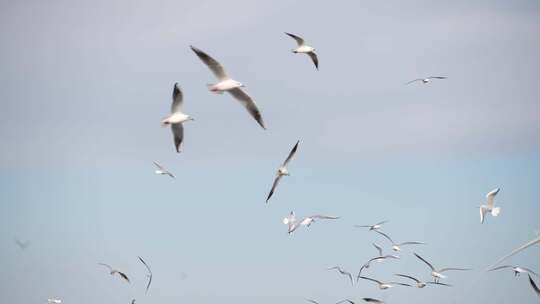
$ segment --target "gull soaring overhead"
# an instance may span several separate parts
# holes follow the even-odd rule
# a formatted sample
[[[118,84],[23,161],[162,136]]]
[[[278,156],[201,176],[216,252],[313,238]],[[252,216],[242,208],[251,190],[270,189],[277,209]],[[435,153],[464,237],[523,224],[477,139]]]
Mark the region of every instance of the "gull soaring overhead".
[[[378,230],[382,227],[382,225],[388,222],[387,220],[383,221],[382,221],[373,225],[355,225],[355,227],[362,228],[364,227],[369,228],[369,231]]]
[[[139,256],[139,259],[144,265],[147,269],[148,273],[147,276],[149,279],[147,284],[145,293],[147,293],[150,286],[152,282],[153,273],[152,272],[150,268],[144,260]]]
[[[483,223],[485,218],[486,213],[490,213],[493,217],[497,217],[499,215],[501,208],[499,207],[494,207],[494,200],[495,196],[499,193],[500,189],[500,187],[489,192],[486,196],[487,201],[486,204],[484,204],[480,205],[480,222]]]
[[[108,268],[111,276],[112,275],[117,274],[129,283],[130,283],[130,281],[126,274],[124,274],[124,273],[114,269],[110,266],[106,264],[102,263],[98,263],[98,265],[104,266]]]
[[[400,274],[396,274],[396,276],[398,276],[410,279],[415,281],[416,283],[416,287],[419,288],[423,288],[429,284],[440,285],[451,287],[451,285],[443,283],[435,282],[424,282],[414,277],[408,275]]]
[[[432,271],[431,274],[434,279],[434,283],[438,283],[441,278],[446,278],[446,276],[442,274],[443,272],[450,271],[465,271],[470,270],[472,269],[462,268],[447,268],[435,269],[433,265],[431,264],[426,260],[420,256],[418,254],[414,253],[415,256],[429,266]]]
[[[405,84],[410,84],[419,81],[423,83],[423,84],[427,84],[433,79],[438,79],[442,80],[443,79],[447,79],[447,77],[439,76],[430,76],[426,78],[418,78],[410,81]]]
[[[183,141],[184,134],[183,125],[184,122],[195,120],[191,116],[183,113],[182,114],[183,94],[178,84],[179,83],[175,83],[173,89],[171,110],[171,114],[165,118],[161,122],[162,126],[170,125],[173,134],[174,144],[177,153],[181,153],[180,147]]]
[[[297,43],[298,47],[292,50],[293,53],[302,53],[306,54],[310,57],[314,64],[317,70],[318,70],[318,59],[316,53],[315,55],[315,50],[313,47],[306,45],[304,39],[296,35],[289,33],[286,32],[284,33],[294,39]]]
[[[288,171],[287,166],[290,161],[294,156],[296,153],[299,144],[299,140],[298,140],[290,152],[288,156],[281,166],[278,169],[271,189],[267,197],[266,202],[267,203],[272,196],[280,180],[283,176],[289,176],[290,174]]]
[[[154,165],[159,169],[155,170],[155,173],[159,175],[167,175],[171,177],[171,178],[175,178],[175,177],[171,172],[166,169],[161,165],[158,163],[154,161]]]

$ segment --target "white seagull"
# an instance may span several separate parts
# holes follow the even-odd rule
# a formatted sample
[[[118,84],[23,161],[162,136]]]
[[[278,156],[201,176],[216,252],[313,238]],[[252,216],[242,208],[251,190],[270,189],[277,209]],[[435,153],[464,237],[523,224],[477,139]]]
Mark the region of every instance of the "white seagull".
[[[447,79],[447,77],[439,76],[430,76],[426,78],[418,78],[410,81],[405,84],[410,84],[414,82],[420,81],[424,84],[428,84],[432,79]]]
[[[534,238],[530,241],[519,247],[514,250],[509,254],[498,260],[492,267],[494,267],[501,263],[508,258],[529,247],[537,243],[540,243],[540,231],[537,231],[536,234],[537,234],[535,238]]]
[[[516,266],[510,265],[503,265],[489,270],[489,271],[493,271],[503,269],[510,268],[514,272],[514,276],[518,276],[522,273],[526,273],[536,275],[534,276],[540,277],[538,274],[531,270],[527,268],[523,267]]]
[[[308,226],[308,227],[317,219],[339,219],[339,217],[322,215],[314,215],[306,217],[301,220],[297,220],[293,211],[291,211],[289,215],[287,217],[283,219],[283,223],[287,225],[288,225],[288,233],[290,234],[300,227],[301,226]]]
[[[130,283],[130,281],[126,274],[124,274],[124,273],[114,269],[109,265],[102,263],[98,263],[98,265],[104,266],[108,268],[111,276],[112,275],[117,274],[129,283]]]
[[[263,129],[266,129],[260,112],[256,104],[249,95],[242,90],[241,87],[245,87],[243,84],[230,78],[221,64],[211,57],[202,51],[192,46],[190,46],[195,53],[208,67],[218,79],[218,83],[211,85],[207,85],[210,91],[221,94],[226,91],[228,92],[242,104],[250,114],[258,123]]]
[[[368,277],[360,276],[359,278],[372,281],[378,284],[379,289],[384,290],[392,287],[396,285],[411,287],[411,285],[403,283],[397,282],[389,282],[385,283]]]
[[[352,279],[352,274],[344,270],[339,266],[333,266],[335,267],[328,268],[328,270],[332,270],[336,269],[341,275],[345,275],[346,276],[350,279],[351,285],[354,285],[353,278]]]
[[[48,304],[61,304],[62,302],[62,300],[61,299],[53,298],[51,299],[49,299],[47,300]]]
[[[415,242],[417,241],[408,242],[396,243],[386,234],[378,230],[375,230],[375,232],[376,232],[383,236],[387,239],[392,243],[392,249],[395,251],[401,251],[401,246],[406,245],[410,245],[427,244],[423,242]]]
[[[150,268],[144,260],[139,256],[139,260],[143,263],[146,268],[147,268],[148,272],[147,276],[149,279],[147,284],[145,293],[147,293],[150,286],[152,282],[153,273],[152,272]]]
[[[355,225],[355,227],[362,228],[369,228],[369,231],[378,230],[382,227],[382,225],[388,222],[387,220],[383,221],[382,221],[373,225]]]
[[[499,207],[494,207],[494,202],[495,196],[499,193],[500,189],[500,187],[489,192],[486,196],[487,201],[485,205],[484,204],[480,205],[480,222],[483,223],[486,214],[489,213],[494,217],[498,216],[500,212],[501,208]]]
[[[306,54],[310,57],[314,64],[317,70],[318,70],[318,60],[317,56],[314,51],[316,50],[313,47],[306,45],[304,39],[296,35],[289,33],[286,32],[284,33],[294,39],[297,43],[298,47],[292,50],[293,53],[302,53]]]
[[[167,175],[171,177],[171,178],[175,178],[175,177],[171,172],[166,169],[161,165],[158,163],[154,161],[154,165],[159,169],[155,170],[155,173],[159,175]]]
[[[271,189],[267,197],[266,202],[267,203],[272,196],[280,180],[283,176],[290,176],[289,171],[288,173],[287,165],[296,153],[299,144],[299,140],[298,140],[290,152],[288,156],[281,166],[278,169]]]
[[[540,290],[535,283],[530,275],[528,275],[529,281],[532,288],[539,297],[540,297]]]
[[[173,89],[172,99],[171,114],[165,118],[161,122],[162,126],[170,125],[173,135],[175,148],[178,153],[181,153],[180,147],[182,143],[184,135],[183,123],[194,119],[190,116],[186,114],[182,113],[183,94],[180,88],[176,82]]]
[[[419,288],[423,288],[429,284],[441,285],[451,287],[451,285],[443,283],[435,282],[423,282],[416,278],[408,275],[400,274],[396,274],[396,276],[398,276],[410,279],[415,281],[416,283],[416,287]]]
[[[435,269],[433,265],[428,262],[423,258],[417,254],[415,252],[414,254],[415,256],[422,261],[428,265],[432,271],[431,274],[434,279],[434,283],[438,283],[441,278],[446,278],[446,276],[442,274],[443,272],[450,271],[465,271],[470,270],[472,269],[462,268],[447,268]]]

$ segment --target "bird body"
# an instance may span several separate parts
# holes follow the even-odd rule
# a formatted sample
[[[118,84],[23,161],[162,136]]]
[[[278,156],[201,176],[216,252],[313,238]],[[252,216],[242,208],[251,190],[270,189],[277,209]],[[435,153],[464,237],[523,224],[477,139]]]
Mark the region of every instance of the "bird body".
[[[292,50],[293,53],[310,53],[315,51],[315,49],[313,47],[305,45],[302,45]]]
[[[243,87],[245,86],[241,83],[235,80],[231,79],[226,79],[222,81],[215,84],[212,84],[208,85],[209,90],[216,93],[220,93],[231,90],[237,88]]]

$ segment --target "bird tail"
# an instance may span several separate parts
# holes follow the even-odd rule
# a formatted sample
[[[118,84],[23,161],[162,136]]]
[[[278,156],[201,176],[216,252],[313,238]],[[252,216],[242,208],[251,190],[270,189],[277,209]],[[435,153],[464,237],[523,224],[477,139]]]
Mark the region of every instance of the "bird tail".
[[[498,216],[501,210],[501,208],[499,207],[495,207],[497,208],[493,208],[491,212],[491,215],[495,217]]]

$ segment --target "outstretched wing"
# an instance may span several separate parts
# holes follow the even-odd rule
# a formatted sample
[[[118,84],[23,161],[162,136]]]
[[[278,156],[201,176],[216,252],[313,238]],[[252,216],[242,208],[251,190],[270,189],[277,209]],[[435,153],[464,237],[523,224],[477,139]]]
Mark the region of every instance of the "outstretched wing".
[[[249,113],[258,123],[263,129],[266,129],[263,120],[262,116],[256,104],[249,95],[239,88],[235,88],[227,91],[240,102],[246,109]]]
[[[450,271],[468,271],[472,269],[464,268],[443,268],[438,271],[438,272],[443,273],[441,272]]]
[[[418,279],[408,275],[400,274],[396,274],[394,275],[406,278],[413,280],[418,283],[420,283],[420,279],[419,281]]]
[[[372,281],[378,283],[378,284],[382,284],[383,283],[379,281],[368,277],[361,276],[357,277],[359,278]]]
[[[108,268],[110,272],[111,271],[112,273],[113,270],[111,266],[103,263],[98,263],[98,265],[104,266]]]
[[[487,200],[487,204],[489,207],[493,207],[494,205],[494,200],[495,196],[499,193],[500,189],[500,187],[489,192],[486,196]]]
[[[282,166],[284,167],[288,164],[295,154],[297,150],[299,143],[299,139],[291,150],[288,156],[284,162],[283,162]]]
[[[272,196],[279,182],[282,177],[282,175],[277,175],[274,180],[272,187],[267,197],[266,202],[267,203]]]
[[[432,79],[447,79],[447,77],[439,76],[430,76],[427,78]]]
[[[422,78],[419,78],[412,80],[406,83],[406,84],[410,84],[415,82],[418,81],[423,81],[423,79]]]
[[[318,66],[319,64],[317,55],[313,52],[310,52],[306,54],[310,57],[314,64],[317,70],[318,70]]]
[[[147,269],[149,273],[149,281],[148,281],[145,293],[147,293],[152,281],[152,278],[153,274],[150,268],[146,262],[139,256],[138,257],[139,259],[144,265]]]
[[[533,289],[540,298],[540,290],[532,279],[533,278],[529,275],[528,274],[530,284]]]
[[[115,273],[119,274],[121,277],[129,283],[130,283],[130,281],[126,274],[122,273],[124,272],[116,271]]]
[[[375,243],[372,243],[372,244],[377,250],[379,254],[379,256],[382,256],[383,255],[383,251],[382,247],[381,247]]]
[[[216,77],[220,80],[225,80],[229,79],[222,65],[217,61],[204,52],[192,46],[189,47],[195,52],[195,53],[208,67]]]
[[[529,247],[537,243],[540,243],[540,235],[537,235],[534,239],[515,249],[509,254],[498,260],[492,267],[497,265],[501,263],[503,261],[512,256]]]
[[[422,261],[428,265],[432,271],[435,271],[435,269],[432,264],[431,264],[419,255],[415,253],[414,254],[415,256]]]
[[[437,285],[441,285],[449,287],[452,287],[452,285],[438,282],[426,282],[426,284]]]
[[[397,244],[398,246],[409,245],[414,245],[425,244],[427,243],[421,242],[412,241],[410,242],[405,242]]]
[[[172,97],[171,113],[179,112],[181,109],[183,102],[183,94],[180,87],[179,87],[178,83],[175,83],[174,85]]]
[[[184,133],[183,124],[181,123],[177,123],[175,124],[171,124],[171,128],[173,135],[175,150],[176,148],[177,153],[181,153],[181,145],[183,141]]]
[[[297,42],[298,46],[303,46],[304,44],[304,39],[296,35],[289,33],[285,32],[285,34],[291,37]]]
[[[394,244],[393,240],[386,234],[378,230],[375,230],[375,232],[376,232],[388,239],[392,244]]]

